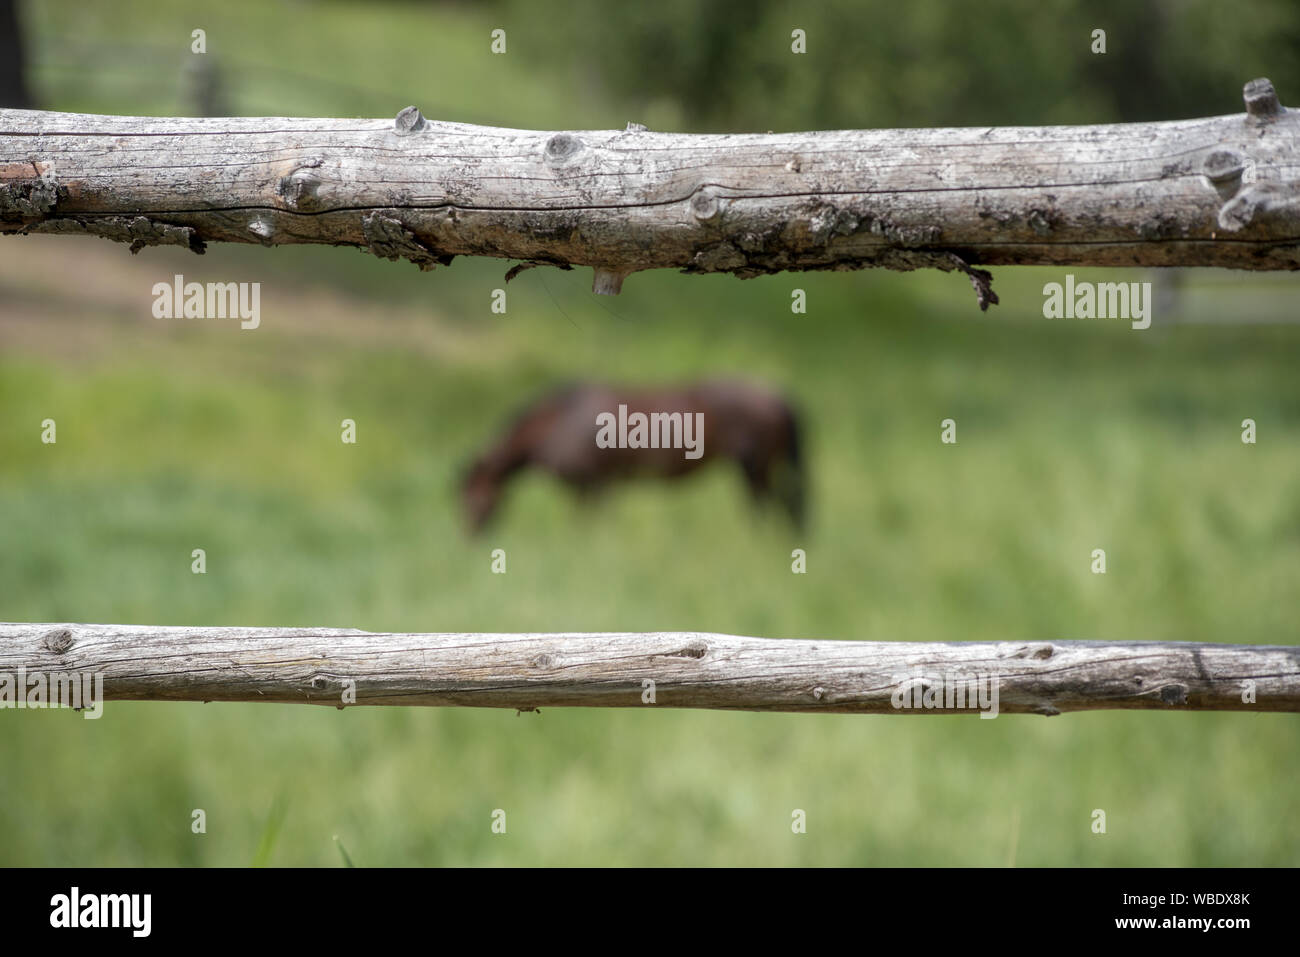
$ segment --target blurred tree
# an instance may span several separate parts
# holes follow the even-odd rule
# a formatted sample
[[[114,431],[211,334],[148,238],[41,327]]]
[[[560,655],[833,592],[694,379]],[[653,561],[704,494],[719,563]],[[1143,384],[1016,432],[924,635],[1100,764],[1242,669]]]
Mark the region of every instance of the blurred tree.
[[[1300,99],[1300,7],[1294,0],[1252,0],[1228,14],[1220,0],[989,0],[973,5],[943,0],[831,0],[813,5],[780,0],[660,0],[652,5],[611,5],[601,0],[573,0],[568,19],[523,0],[501,0],[502,11],[522,40],[511,48],[547,69],[566,61],[642,114],[653,104],[671,100],[685,129],[716,131],[861,127],[1078,123],[1154,120],[1211,115],[1241,110],[1241,84],[1257,75],[1271,76],[1284,98]],[[792,53],[791,32],[806,31],[807,53]],[[1092,33],[1106,30],[1106,53],[1093,53]]]
[[[200,56],[191,56],[185,60],[181,72],[181,85],[184,91],[184,101],[190,113],[195,116],[215,117],[231,115],[223,72],[218,65],[215,54],[204,54]]]
[[[0,107],[30,108],[34,105],[29,95],[24,76],[24,44],[16,9],[16,0],[0,0]]]

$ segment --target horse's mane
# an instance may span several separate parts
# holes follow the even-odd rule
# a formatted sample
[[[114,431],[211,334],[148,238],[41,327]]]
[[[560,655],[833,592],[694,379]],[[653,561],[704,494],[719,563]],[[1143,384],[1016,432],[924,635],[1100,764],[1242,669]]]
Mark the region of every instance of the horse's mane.
[[[524,425],[540,412],[548,410],[556,406],[566,404],[573,396],[591,387],[574,379],[561,384],[517,407],[505,431],[510,433]]]

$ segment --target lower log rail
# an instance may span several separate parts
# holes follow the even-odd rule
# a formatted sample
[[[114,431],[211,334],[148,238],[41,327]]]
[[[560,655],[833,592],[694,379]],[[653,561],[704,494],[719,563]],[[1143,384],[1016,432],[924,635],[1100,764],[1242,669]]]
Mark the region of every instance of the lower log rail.
[[[70,677],[101,689],[93,700],[224,701],[351,705],[473,706],[534,710],[544,707],[659,707],[757,711],[843,713],[1026,713],[1053,715],[1068,711],[1115,709],[1300,712],[1300,647],[1171,642],[1042,641],[933,643],[769,639],[690,632],[533,634],[376,633],[339,629],[0,623],[0,707],[31,707],[33,687],[53,688]]]

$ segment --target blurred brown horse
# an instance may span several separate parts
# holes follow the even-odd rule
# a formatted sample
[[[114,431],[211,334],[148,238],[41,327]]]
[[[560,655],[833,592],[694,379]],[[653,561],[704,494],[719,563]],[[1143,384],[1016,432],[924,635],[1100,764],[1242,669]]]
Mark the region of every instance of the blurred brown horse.
[[[739,463],[755,502],[775,497],[798,528],[804,524],[805,502],[797,417],[789,404],[780,396],[764,388],[743,382],[709,381],[678,388],[636,389],[587,384],[570,386],[536,400],[519,415],[503,436],[475,460],[463,477],[460,492],[471,532],[482,530],[496,512],[507,480],[528,466],[549,472],[584,495],[596,492],[612,480],[631,477],[675,478],[692,472],[713,459],[729,459]],[[647,444],[643,432],[640,441],[622,441],[610,448],[611,422],[636,422],[636,412],[662,427],[662,446],[684,437],[688,447],[628,447]],[[673,432],[664,423],[674,419],[686,427]],[[697,423],[702,427],[693,438],[691,430]]]

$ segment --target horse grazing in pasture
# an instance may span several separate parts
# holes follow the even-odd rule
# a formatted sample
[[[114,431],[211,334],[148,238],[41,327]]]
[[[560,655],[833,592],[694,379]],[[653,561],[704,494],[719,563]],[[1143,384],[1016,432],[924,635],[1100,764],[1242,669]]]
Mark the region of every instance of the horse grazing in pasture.
[[[472,462],[462,479],[460,493],[471,533],[484,529],[498,508],[506,482],[527,466],[551,473],[586,497],[613,480],[636,477],[676,478],[693,472],[714,459],[729,459],[739,464],[755,502],[775,497],[798,528],[803,526],[805,508],[799,425],[792,407],[780,396],[760,386],[737,381],[706,381],[678,388],[630,388],[590,384],[571,385],[544,396],[526,407],[501,437]]]

